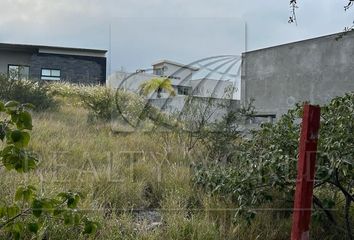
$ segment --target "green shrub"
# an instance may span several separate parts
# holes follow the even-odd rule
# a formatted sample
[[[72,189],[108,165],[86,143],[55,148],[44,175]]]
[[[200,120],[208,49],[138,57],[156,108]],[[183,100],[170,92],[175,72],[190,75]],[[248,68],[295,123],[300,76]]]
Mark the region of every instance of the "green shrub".
[[[89,121],[101,120],[106,121],[118,120],[127,124],[135,128],[140,126],[140,124],[146,121],[152,121],[156,124],[160,124],[167,121],[167,118],[158,110],[147,103],[145,99],[135,94],[120,90],[116,90],[102,86],[93,86],[81,85],[66,83],[55,83],[50,85],[50,92],[54,95],[70,98],[70,101],[74,101],[73,103],[80,105],[89,110]]]
[[[207,130],[203,139],[204,145],[208,146],[208,153],[209,159],[213,161],[224,162],[230,162],[239,149],[238,142],[241,137],[240,124],[244,123],[246,118],[246,114],[241,111],[230,111],[222,117],[220,121],[215,122],[211,124],[210,128]]]
[[[214,194],[232,199],[239,207],[239,213],[250,222],[255,216],[256,212],[250,211],[270,202],[277,206],[284,206],[291,209],[294,194],[297,169],[296,165],[300,130],[300,118],[302,114],[302,105],[298,105],[295,109],[291,110],[275,124],[264,124],[260,130],[254,132],[251,139],[244,139],[238,143],[239,150],[231,162],[224,165],[210,163],[198,165],[195,169],[194,181],[196,185],[201,187],[206,191]],[[353,186],[354,178],[354,94],[350,93],[342,97],[337,97],[321,108],[321,124],[317,160],[316,182],[314,192],[315,217],[323,216],[321,224],[346,225],[346,234],[350,240],[353,214],[354,190]],[[339,234],[343,234],[339,228],[331,228]],[[335,207],[338,211],[332,211]]]
[[[98,119],[107,121],[117,118],[118,113],[115,107],[115,103],[114,96],[111,89],[103,87],[93,87],[91,88],[86,88],[85,91],[80,91],[79,96],[85,107],[90,110],[92,117]]]
[[[90,121],[96,120],[100,120],[109,121],[116,118],[119,114],[119,113],[116,107],[114,90],[103,86],[85,85],[80,85],[68,83],[54,83],[50,85],[50,91],[53,95],[60,96],[65,98],[69,98],[70,103],[75,105],[79,105],[89,110],[89,117],[88,117]]]
[[[56,108],[57,104],[52,95],[48,92],[48,88],[47,84],[39,82],[26,80],[15,80],[7,78],[8,77],[4,75],[0,75],[0,99],[6,101],[12,100],[17,101],[21,103],[30,103],[34,105],[36,110],[43,110]]]

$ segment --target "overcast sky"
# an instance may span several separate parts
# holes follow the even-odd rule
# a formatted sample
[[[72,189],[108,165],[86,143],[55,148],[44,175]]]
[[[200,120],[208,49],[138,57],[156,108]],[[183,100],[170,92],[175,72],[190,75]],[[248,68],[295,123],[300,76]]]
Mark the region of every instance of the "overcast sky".
[[[351,25],[354,19],[354,8],[344,13],[344,6],[349,0],[337,0],[299,1],[299,8],[297,12],[298,22],[297,26],[286,23],[290,13],[289,0],[256,0],[252,1],[238,0],[0,0],[0,42],[50,45],[89,48],[109,49],[109,25],[111,25],[112,35],[111,61],[112,71],[123,68],[130,71],[140,68],[147,68],[155,61],[159,59],[169,59],[185,63],[191,62],[201,58],[225,54],[240,55],[245,49],[245,41],[244,26],[246,22],[248,27],[247,49],[251,50],[338,32]]]

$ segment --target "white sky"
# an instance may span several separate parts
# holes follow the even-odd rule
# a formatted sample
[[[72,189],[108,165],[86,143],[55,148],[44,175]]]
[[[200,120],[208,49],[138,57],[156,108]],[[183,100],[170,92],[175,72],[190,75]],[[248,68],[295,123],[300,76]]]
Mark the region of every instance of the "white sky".
[[[245,50],[244,37],[244,23],[247,22],[249,32],[247,42],[248,50],[256,49],[293,41],[339,32],[346,26],[351,26],[354,19],[354,8],[344,13],[343,6],[349,1],[345,0],[327,0],[311,1],[299,0],[299,8],[297,12],[298,26],[287,24],[290,13],[289,0],[256,0],[252,1],[238,0],[92,0],[0,0],[0,42],[38,44],[59,46],[108,49],[109,43],[109,23],[112,27],[112,71],[119,70],[122,66],[127,70],[133,71],[139,68],[148,68],[152,62],[162,58],[188,63],[206,57],[225,54],[240,54]]]

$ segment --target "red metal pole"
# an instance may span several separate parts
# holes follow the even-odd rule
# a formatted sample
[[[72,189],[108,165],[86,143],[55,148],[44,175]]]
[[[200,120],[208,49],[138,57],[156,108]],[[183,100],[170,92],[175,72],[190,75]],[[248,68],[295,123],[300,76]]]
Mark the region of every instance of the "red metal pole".
[[[296,182],[296,189],[294,201],[293,221],[292,226],[291,240],[309,240],[309,228],[311,217],[311,213],[314,181],[318,134],[320,123],[320,107],[306,104],[304,106],[304,112],[302,122],[301,134],[299,146],[298,169],[298,174]]]

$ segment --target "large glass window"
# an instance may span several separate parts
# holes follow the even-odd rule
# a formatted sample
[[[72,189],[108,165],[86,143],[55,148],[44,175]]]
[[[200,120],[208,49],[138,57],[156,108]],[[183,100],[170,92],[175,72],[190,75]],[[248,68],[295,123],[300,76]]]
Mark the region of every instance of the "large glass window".
[[[18,65],[8,65],[8,75],[10,79],[17,80],[28,80],[29,78],[29,68],[28,66]]]
[[[42,69],[41,74],[41,80],[58,81],[62,80],[61,79],[61,71],[58,69]]]

